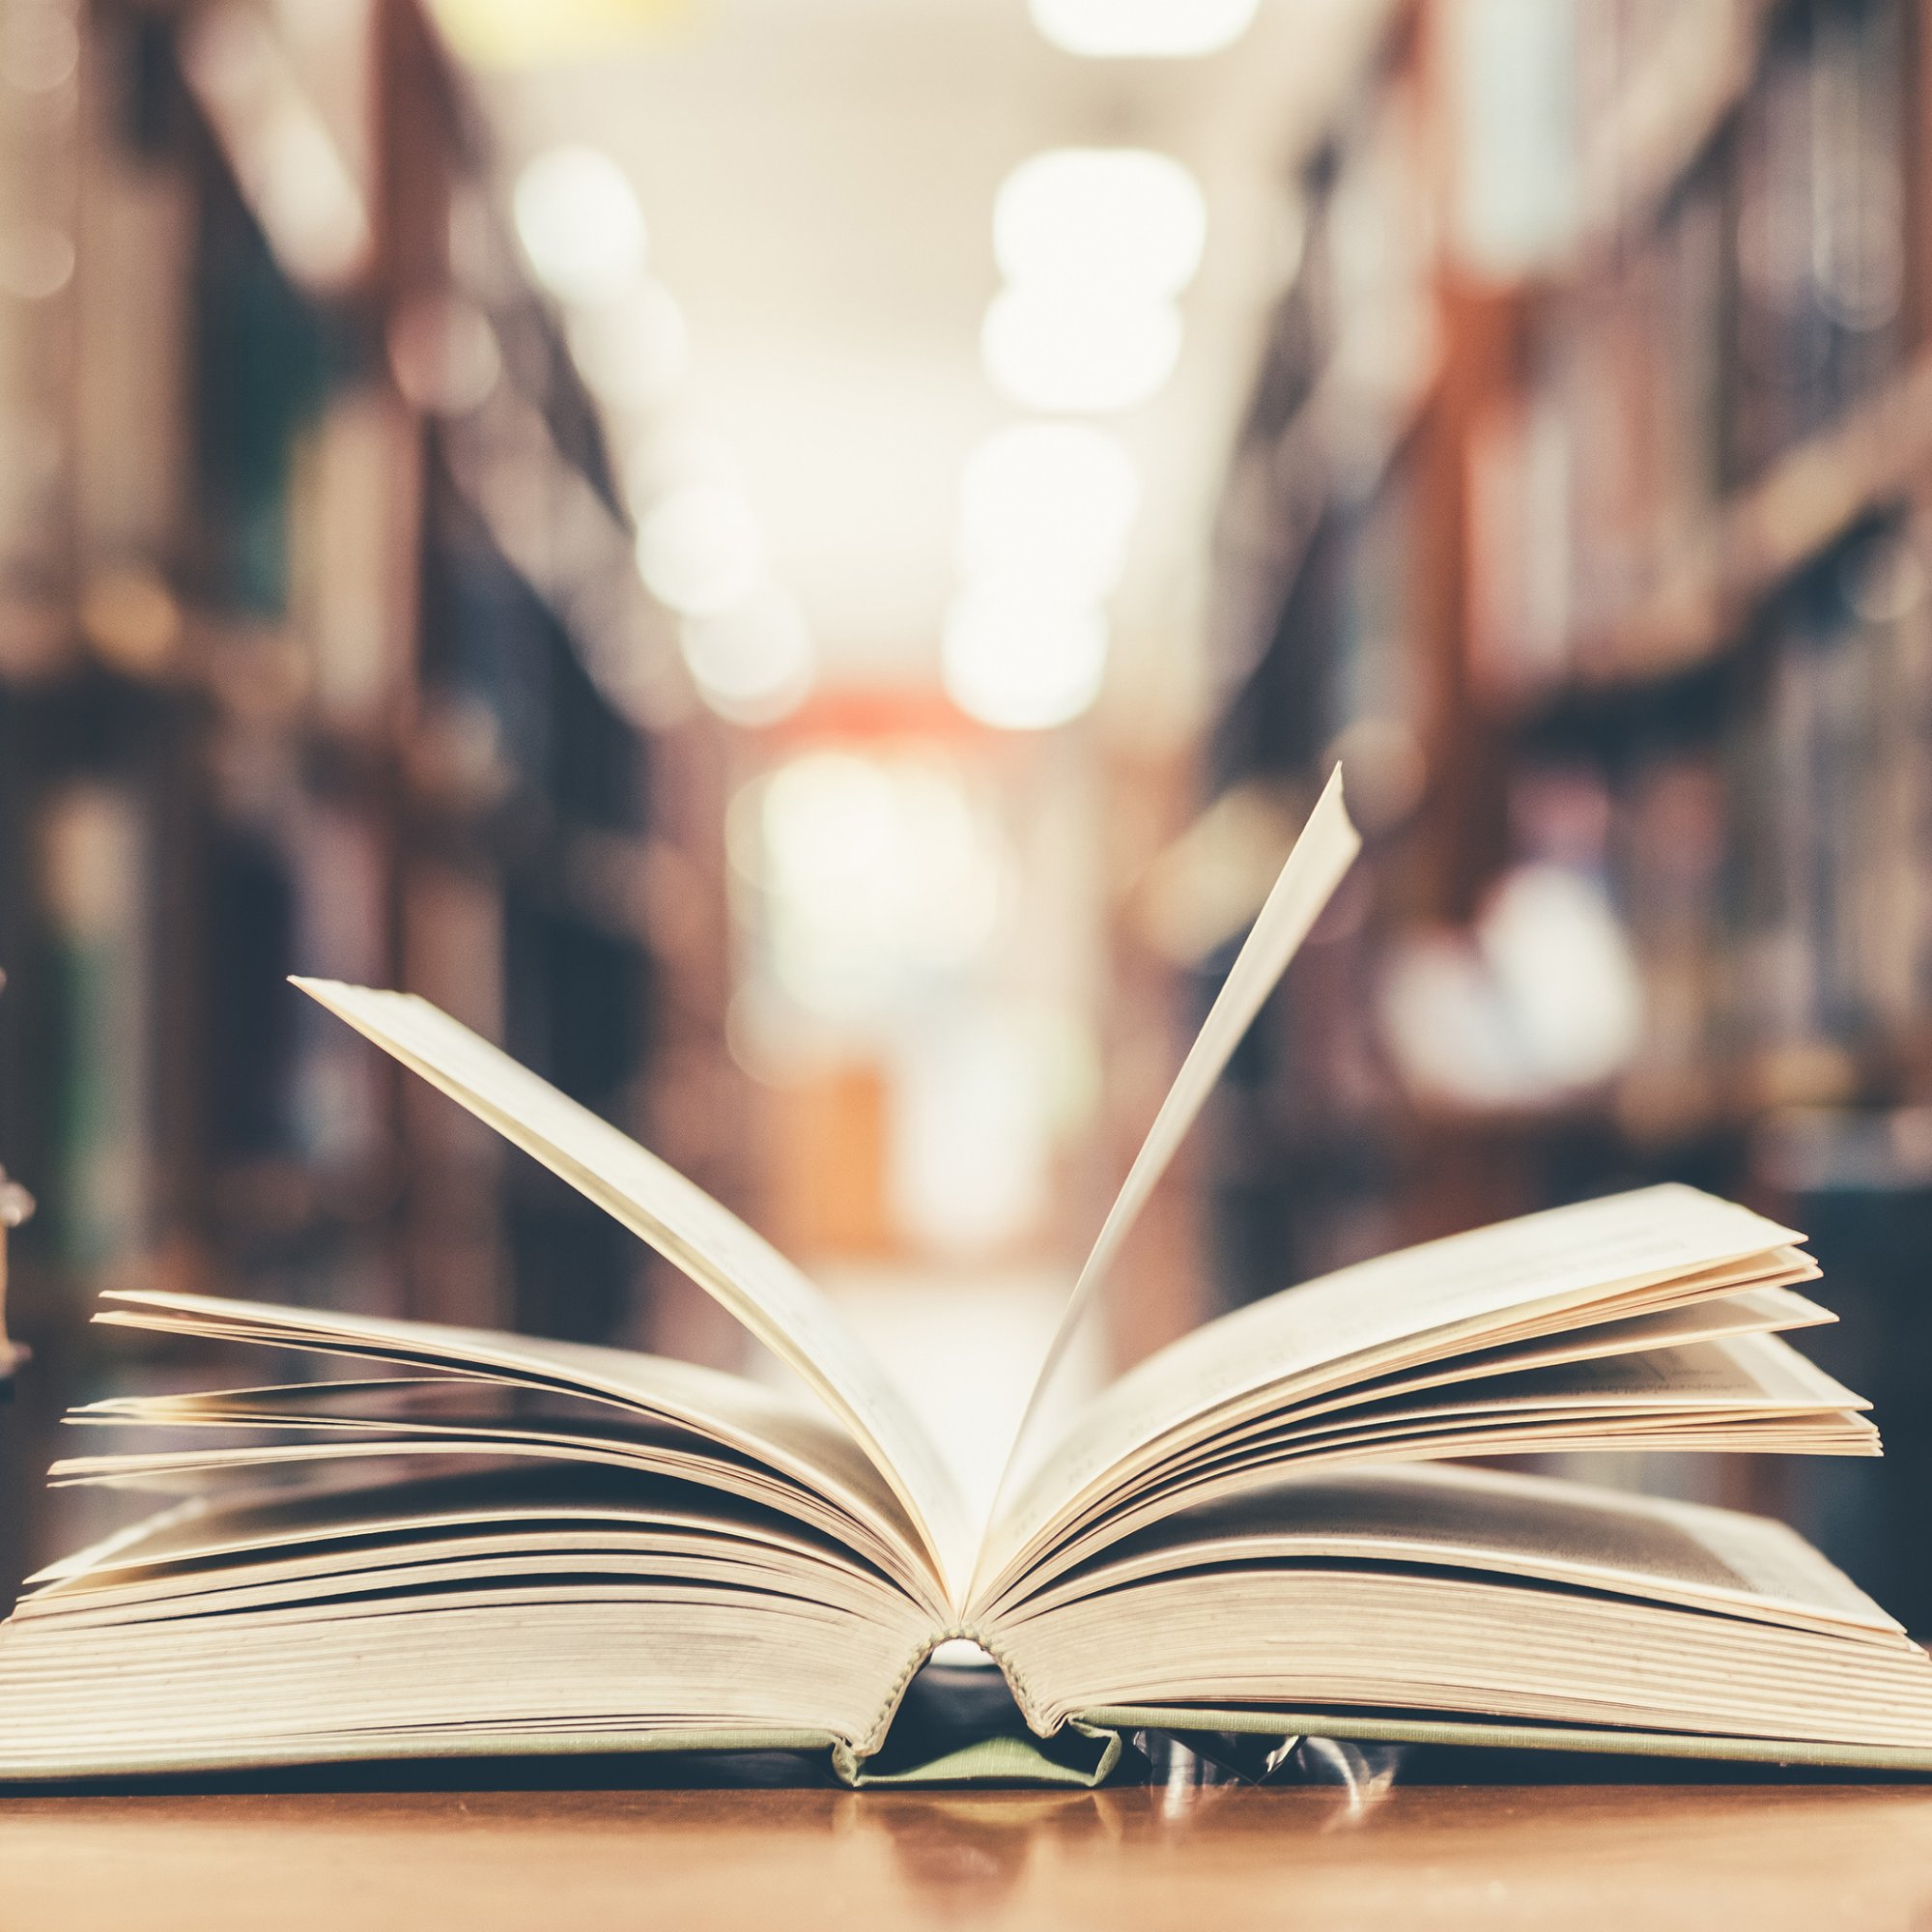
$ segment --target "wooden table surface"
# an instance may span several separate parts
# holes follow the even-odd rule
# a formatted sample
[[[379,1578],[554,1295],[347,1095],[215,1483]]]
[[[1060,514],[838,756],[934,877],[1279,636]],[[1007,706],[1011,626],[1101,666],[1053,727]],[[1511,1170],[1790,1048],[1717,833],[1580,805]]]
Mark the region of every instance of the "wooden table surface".
[[[1082,1795],[766,1790],[326,1792],[0,1798],[0,1927],[177,1927],[201,1932],[400,1927],[739,1926],[781,1932],[823,1926],[1181,1926],[1199,1932],[1252,1925],[1304,1929],[1557,1926],[1564,1932],[1859,1927],[1861,1932],[1932,1932],[1932,1787],[1801,1785],[1401,1787],[1363,1806],[1332,1788],[1123,1790]]]

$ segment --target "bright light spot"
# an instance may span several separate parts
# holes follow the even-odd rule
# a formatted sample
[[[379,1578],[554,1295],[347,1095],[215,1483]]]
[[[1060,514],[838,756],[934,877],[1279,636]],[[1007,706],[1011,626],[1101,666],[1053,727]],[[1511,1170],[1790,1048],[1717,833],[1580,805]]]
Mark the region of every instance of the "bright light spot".
[[[608,406],[642,411],[661,406],[681,381],[688,363],[689,338],[685,318],[668,290],[654,278],[642,278],[611,301],[578,311],[568,322],[568,342],[578,370],[592,392]]]
[[[734,801],[731,829],[734,858],[765,891],[765,935],[777,980],[806,1009],[830,1018],[875,1018],[885,1005],[971,965],[990,936],[1001,896],[1001,855],[993,835],[952,767],[932,756],[868,757],[846,752],[813,751],[789,761]]]
[[[1471,1106],[1540,1106],[1608,1078],[1627,1063],[1641,1040],[1642,984],[1621,927],[1598,885],[1563,866],[1537,864],[1520,867],[1504,879],[1469,934],[1435,933],[1408,943],[1397,953],[1384,988],[1383,1022],[1393,1055],[1411,1087]]]
[[[1081,603],[1104,597],[1119,581],[1141,491],[1134,460],[1118,440],[1097,429],[1067,423],[1026,423],[1002,430],[982,441],[968,460],[962,478],[958,562],[963,576],[978,588],[997,587],[1009,597],[1027,595]]]
[[[815,667],[810,632],[792,599],[768,585],[742,604],[709,616],[685,618],[680,630],[684,658],[708,706],[735,724],[769,724],[794,710],[810,689]]]
[[[998,191],[994,213],[995,249],[1002,271],[1012,285],[1064,290],[1081,297],[1154,298],[1178,295],[1197,271],[1205,245],[1207,214],[1204,194],[1188,170],[1169,156],[1140,149],[1066,149],[1041,154],[1015,168]]]
[[[1230,45],[1247,30],[1257,12],[1259,0],[1030,0],[1033,22],[1046,40],[1066,52],[1096,58],[1179,58],[1206,55]]]
[[[1535,1067],[1553,1087],[1584,1086],[1605,1079],[1631,1058],[1641,1035],[1642,986],[1620,925],[1600,887],[1561,865],[1538,864],[1520,867],[1505,879],[1484,911],[1477,937]]]
[[[895,835],[894,789],[891,773],[877,761],[851,753],[824,751],[806,754],[780,768],[765,783],[758,817],[767,884],[781,896],[798,896],[821,888],[840,891],[874,870],[888,853]]]
[[[1107,628],[1104,612],[1093,606],[1041,604],[967,594],[957,598],[948,614],[942,644],[942,675],[947,693],[960,708],[982,723],[1007,729],[1040,729],[1069,722],[1089,709],[1097,696],[1106,661]]]
[[[1046,412],[1103,412],[1128,408],[1150,398],[1164,385],[1178,361],[1182,336],[1181,318],[1173,303],[1164,299],[1130,302],[1070,298],[1057,291],[1007,288],[994,298],[982,328],[981,349],[987,372],[1004,394],[1022,406]]]
[[[1452,186],[1449,206],[1455,242],[1464,263],[1482,276],[1506,282],[1559,265],[1575,235],[1581,194],[1580,98],[1574,82],[1578,61],[1579,10],[1540,0],[1465,0],[1444,11],[1440,59],[1450,112],[1445,121],[1455,144],[1446,172]]]
[[[670,491],[649,509],[639,525],[637,548],[639,567],[646,584],[663,603],[686,615],[708,616],[724,611],[753,594],[764,572],[766,546],[761,524],[749,501],[735,490],[696,483]]]
[[[513,198],[514,225],[532,269],[548,290],[565,301],[593,304],[616,299],[641,272],[648,245],[643,214],[628,179],[614,161],[595,149],[574,144],[552,149],[527,164],[517,180]]]

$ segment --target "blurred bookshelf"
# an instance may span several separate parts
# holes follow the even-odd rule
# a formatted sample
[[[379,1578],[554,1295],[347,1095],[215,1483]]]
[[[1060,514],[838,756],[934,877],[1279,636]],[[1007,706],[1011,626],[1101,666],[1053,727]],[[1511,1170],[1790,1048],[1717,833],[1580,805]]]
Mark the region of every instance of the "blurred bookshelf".
[[[1244,1050],[1220,1107],[1208,1175],[1220,1296],[1234,1303],[1385,1247],[1615,1187],[1678,1178],[1747,1199],[1812,1234],[1841,1327],[1820,1332],[1814,1353],[1873,1395],[1889,1443],[1881,1465],[1732,1462],[1588,1472],[1784,1512],[1921,1629],[1932,1628],[1932,1577],[1913,1523],[1931,1478],[1921,1256],[1932,1228],[1932,611],[1926,575],[1932,448],[1932,53],[1921,10],[1893,0],[1669,6],[1593,0],[1537,10],[1475,1],[1397,9],[1379,62],[1297,183],[1302,262],[1276,313],[1221,505],[1210,646],[1218,692],[1207,752],[1208,816],[1267,812],[1290,824],[1336,757],[1370,840],[1365,882],[1326,922]],[[1210,992],[1237,935],[1176,946]]]
[[[0,268],[0,432],[14,450],[0,505],[0,1157],[43,1201],[14,1242],[13,1326],[37,1355],[7,1415],[4,1583],[92,1526],[99,1504],[42,1492],[60,1404],[111,1390],[199,1384],[211,1364],[85,1326],[97,1289],[163,1287],[521,1327],[583,1340],[646,1339],[656,1318],[640,1249],[587,1205],[436,1095],[413,1090],[283,981],[296,971],[417,989],[670,1155],[727,1200],[742,1189],[724,1033],[723,867],[708,863],[722,818],[723,750],[689,696],[668,619],[642,593],[593,408],[493,208],[487,145],[456,73],[412,0],[354,0],[324,10],[102,1],[8,11],[0,104],[8,243]]]

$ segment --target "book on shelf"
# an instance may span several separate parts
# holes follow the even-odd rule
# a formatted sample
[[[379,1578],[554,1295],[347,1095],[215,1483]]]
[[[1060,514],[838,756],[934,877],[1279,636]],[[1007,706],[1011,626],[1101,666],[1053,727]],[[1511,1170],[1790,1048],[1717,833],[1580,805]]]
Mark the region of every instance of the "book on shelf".
[[[308,981],[315,998],[617,1216],[729,1308],[805,1384],[798,1396],[669,1359],[533,1338],[151,1291],[110,1293],[99,1321],[329,1358],[328,1380],[89,1404],[72,1422],[179,1430],[178,1448],[66,1460],[52,1479],[168,1492],[163,1512],[40,1573],[0,1633],[0,1776],[15,1780],[480,1753],[780,1748],[823,1751],[841,1776],[1102,1777],[1132,1728],[1436,1740],[1932,1769],[1932,1662],[1885,1612],[1789,1529],[1752,1517],[1448,1462],[1584,1448],[1878,1453],[1864,1404],[1796,1352],[1778,1332],[1833,1319],[1799,1291],[1818,1273],[1790,1229],[1674,1184],[1563,1208],[1396,1253],[1291,1289],[1207,1323],[1070,1410],[1037,1390],[989,1522],[973,1523],[923,1422],[804,1275],[719,1205],[625,1136],[418,998]],[[1225,1061],[1351,861],[1358,843],[1331,781],[1187,1057],[1069,1298],[1065,1343]],[[922,1765],[916,1739],[878,1753],[922,1662],[958,1637],[996,1658],[1030,1730]]]

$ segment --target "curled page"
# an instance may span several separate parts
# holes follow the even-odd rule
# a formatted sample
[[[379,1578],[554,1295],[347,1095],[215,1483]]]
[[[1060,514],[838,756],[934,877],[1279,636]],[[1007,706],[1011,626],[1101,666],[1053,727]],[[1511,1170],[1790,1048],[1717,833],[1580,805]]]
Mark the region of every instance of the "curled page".
[[[1080,1273],[1036,1383],[1009,1456],[993,1512],[994,1524],[1038,1448],[1038,1424],[1052,1381],[1106,1274],[1232,1055],[1360,850],[1361,838],[1346,812],[1338,764],[1304,826],[1155,1118]]]
[[[948,1468],[910,1406],[810,1280],[729,1210],[615,1127],[420,997],[298,977],[293,982],[606,1209],[684,1271],[798,1373],[844,1423],[910,1514],[942,1577],[955,1596],[977,1534]]]

